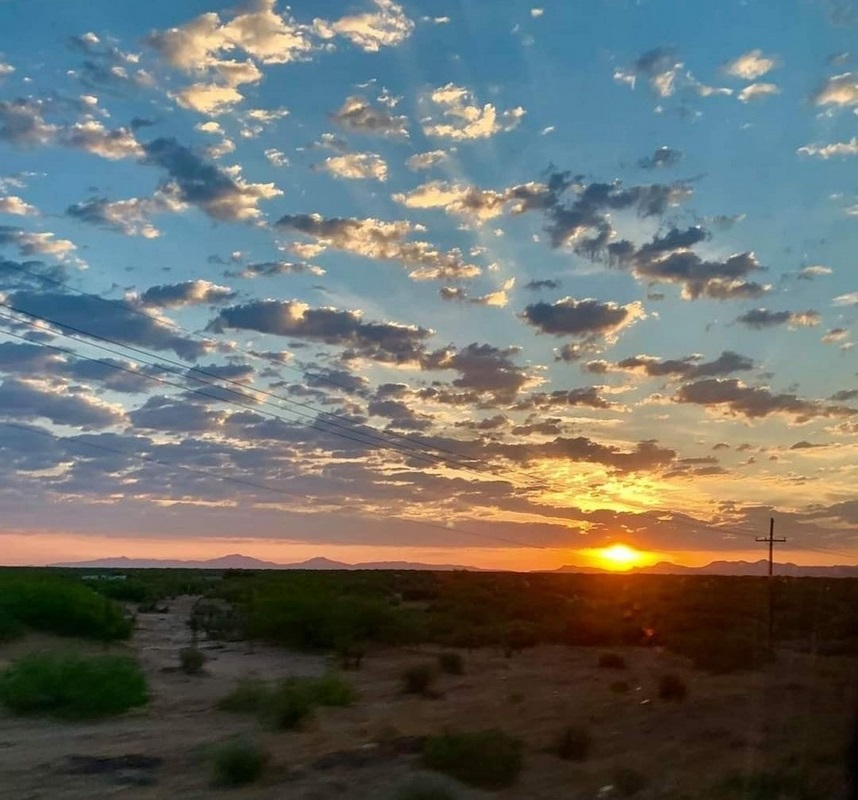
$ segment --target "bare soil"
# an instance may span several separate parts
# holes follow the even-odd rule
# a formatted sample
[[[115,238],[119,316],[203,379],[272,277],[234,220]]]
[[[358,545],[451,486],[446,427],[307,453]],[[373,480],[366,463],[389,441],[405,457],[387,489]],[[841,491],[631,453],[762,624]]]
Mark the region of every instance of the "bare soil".
[[[242,800],[387,800],[404,778],[420,768],[411,738],[447,731],[498,727],[522,738],[526,745],[525,767],[516,786],[494,793],[471,792],[463,796],[537,799],[620,797],[617,788],[609,790],[616,767],[633,768],[648,778],[648,785],[636,798],[737,797],[712,791],[726,775],[783,769],[804,770],[833,800],[846,797],[842,752],[856,697],[856,660],[781,651],[777,662],[761,671],[717,677],[693,671],[685,660],[658,649],[613,649],[627,660],[627,670],[597,669],[599,649],[541,646],[509,658],[493,649],[465,653],[466,675],[440,675],[433,698],[401,694],[401,673],[409,664],[435,661],[437,649],[371,651],[360,671],[346,673],[361,699],[352,708],[320,709],[300,732],[266,731],[253,717],[216,711],[215,704],[242,678],[278,679],[297,675],[321,675],[332,666],[327,659],[259,645],[201,642],[208,659],[203,676],[188,676],[177,670],[179,650],[191,642],[187,621],[193,597],[171,601],[169,613],[138,615],[138,628],[130,645],[109,647],[110,652],[133,651],[149,676],[152,699],[147,708],[99,723],[67,723],[0,716],[0,796],[5,800],[79,800],[114,796],[136,800],[232,797]],[[230,790],[211,788],[210,748],[238,734],[250,735],[271,753],[271,764],[258,785]],[[103,646],[33,635],[0,648],[0,668],[25,653],[46,649],[100,652]],[[563,727],[581,723],[593,734],[593,751],[585,762],[564,762],[550,751]],[[682,702],[667,702],[657,698],[658,677],[670,671],[688,682],[689,696]],[[629,683],[627,693],[611,687],[617,680]]]

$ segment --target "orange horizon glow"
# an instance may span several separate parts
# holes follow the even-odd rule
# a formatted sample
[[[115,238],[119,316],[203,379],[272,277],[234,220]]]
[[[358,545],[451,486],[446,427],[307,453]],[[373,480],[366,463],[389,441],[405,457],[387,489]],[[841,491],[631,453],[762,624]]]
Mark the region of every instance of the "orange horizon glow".
[[[639,550],[627,544],[618,542],[602,548],[590,549],[586,551],[589,558],[595,562],[596,566],[613,571],[625,571],[636,567],[647,566],[659,560],[659,554]]]

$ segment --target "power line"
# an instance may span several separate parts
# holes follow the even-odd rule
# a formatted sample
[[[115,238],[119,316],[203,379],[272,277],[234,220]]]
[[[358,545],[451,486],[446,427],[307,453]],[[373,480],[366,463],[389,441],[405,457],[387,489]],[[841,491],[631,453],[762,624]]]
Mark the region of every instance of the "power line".
[[[373,431],[375,435],[391,437],[407,442],[423,450],[432,450],[472,461],[470,457],[460,452],[393,431],[380,432],[365,423],[356,423],[343,416],[315,408],[312,404],[303,403],[263,389],[253,389],[258,392],[290,404],[303,406],[311,409],[318,415],[346,420],[351,427],[359,426]],[[68,283],[28,269],[20,264],[10,263],[9,266],[35,278],[72,291],[107,304],[113,304],[117,302],[75,287]],[[167,324],[174,329],[188,334],[199,341],[217,345],[217,341],[208,337],[204,337],[170,320],[158,317],[128,303],[125,308],[133,313],[161,324]],[[351,387],[320,374],[312,373],[312,377],[334,386],[350,391]],[[307,372],[287,364],[280,364],[279,367],[293,371],[305,377],[310,377]],[[228,383],[243,384],[225,377],[214,376],[201,370],[197,371]],[[521,470],[511,470],[524,475],[533,483],[533,477]],[[72,326],[53,321],[52,324],[74,330]],[[459,468],[481,471],[474,466],[463,466]],[[451,463],[459,463],[439,456],[433,457]],[[125,345],[115,341],[113,342],[137,351],[132,345]],[[487,468],[488,473],[498,475],[491,468]],[[253,353],[246,351],[253,358],[260,358]],[[545,485],[539,485],[535,488],[545,489]],[[83,333],[82,335],[93,336],[93,334]],[[19,313],[31,313],[19,310]]]

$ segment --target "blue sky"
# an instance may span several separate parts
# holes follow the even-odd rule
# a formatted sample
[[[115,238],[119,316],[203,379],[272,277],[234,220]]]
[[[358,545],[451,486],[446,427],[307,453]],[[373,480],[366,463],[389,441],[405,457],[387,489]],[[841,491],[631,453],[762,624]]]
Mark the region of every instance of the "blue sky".
[[[858,9],[832,2],[748,2],[701,5],[682,2],[486,3],[213,3],[84,4],[7,0],[1,4],[0,103],[0,292],[0,398],[5,550],[16,564],[109,553],[202,555],[237,549],[283,560],[322,553],[353,560],[402,556],[504,567],[552,566],[579,560],[612,541],[690,564],[716,557],[757,557],[753,538],[773,515],[795,561],[833,564],[856,557],[855,453],[858,418],[854,340],[858,230],[858,69],[851,54]]]

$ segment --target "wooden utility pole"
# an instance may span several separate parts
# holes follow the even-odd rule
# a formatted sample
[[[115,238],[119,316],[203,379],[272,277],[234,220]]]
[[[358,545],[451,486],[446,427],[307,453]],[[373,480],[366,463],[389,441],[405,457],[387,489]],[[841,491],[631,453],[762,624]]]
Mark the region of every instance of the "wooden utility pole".
[[[770,517],[770,527],[768,537],[757,537],[756,541],[768,544],[769,553],[768,564],[768,647],[771,652],[773,648],[774,610],[774,575],[773,570],[774,558],[774,544],[786,542],[786,538],[774,538],[774,519]]]

